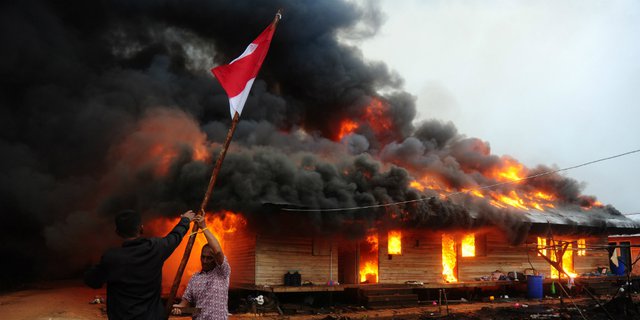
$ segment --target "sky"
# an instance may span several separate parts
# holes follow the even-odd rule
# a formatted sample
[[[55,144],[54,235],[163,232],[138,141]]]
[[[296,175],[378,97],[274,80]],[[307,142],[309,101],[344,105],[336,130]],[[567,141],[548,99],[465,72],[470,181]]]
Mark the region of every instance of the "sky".
[[[640,149],[640,14],[640,1],[399,1],[383,0],[378,3],[385,15],[384,23],[375,36],[357,43],[366,59],[384,62],[405,80],[404,89],[417,98],[418,121],[433,118],[453,122],[462,134],[489,142],[493,154],[511,156],[530,168],[540,164],[564,168]],[[594,195],[605,204],[611,204],[624,214],[640,213],[640,152],[570,170],[562,174],[585,183],[584,194]],[[639,220],[640,215],[630,215]]]

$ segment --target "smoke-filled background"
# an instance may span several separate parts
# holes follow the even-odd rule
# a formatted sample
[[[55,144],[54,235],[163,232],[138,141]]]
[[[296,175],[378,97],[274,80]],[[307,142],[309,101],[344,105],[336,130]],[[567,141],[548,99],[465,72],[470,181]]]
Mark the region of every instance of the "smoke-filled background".
[[[30,280],[76,276],[106,248],[115,242],[113,215],[123,208],[141,210],[146,221],[159,217],[174,217],[187,210],[199,208],[216,157],[230,125],[227,96],[208,69],[233,59],[269,24],[278,8],[285,9],[269,52],[244,111],[209,204],[211,212],[223,209],[244,214],[248,222],[270,220],[262,209],[264,203],[280,203],[312,208],[336,208],[374,205],[426,198],[431,200],[377,210],[312,214],[317,226],[341,233],[341,222],[356,218],[370,222],[351,232],[362,232],[379,220],[404,226],[462,228],[493,223],[512,231],[527,226],[513,207],[496,205],[496,194],[529,193],[537,189],[553,197],[544,201],[581,210],[597,205],[594,197],[581,195],[581,184],[556,174],[514,185],[502,185],[484,199],[466,194],[446,199],[438,195],[505,181],[501,173],[515,166],[518,177],[554,169],[546,166],[527,168],[511,157],[493,155],[487,142],[460,134],[454,124],[435,120],[416,121],[415,97],[403,90],[403,78],[381,62],[367,60],[358,48],[338,39],[348,36],[352,42],[376,35],[384,16],[376,5],[333,1],[11,1],[0,5],[0,41],[4,47],[0,67],[0,130],[2,215],[0,288],[8,288]]]
[[[386,17],[376,36],[357,42],[366,57],[383,61],[405,79],[405,90],[416,96],[417,119],[436,118],[454,122],[460,132],[489,141],[494,154],[509,154],[530,167],[542,163],[566,167],[640,148],[640,126],[636,125],[640,114],[639,44],[637,40],[640,29],[640,1],[618,1],[580,0],[559,1],[515,1],[493,0],[478,2],[455,0],[450,1],[380,0],[379,4]],[[586,184],[584,193],[597,195],[600,201],[615,204],[617,209],[633,218],[639,218],[638,184],[640,180],[639,153],[572,170],[566,174]]]

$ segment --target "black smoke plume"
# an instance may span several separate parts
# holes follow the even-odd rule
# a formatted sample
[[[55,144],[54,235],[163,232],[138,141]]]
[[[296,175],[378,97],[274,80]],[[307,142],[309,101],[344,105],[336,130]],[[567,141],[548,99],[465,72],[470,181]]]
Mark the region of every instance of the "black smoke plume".
[[[210,211],[225,209],[243,213],[249,221],[260,216],[265,203],[286,203],[308,208],[336,208],[374,205],[432,197],[429,201],[397,206],[372,213],[357,211],[335,214],[313,214],[317,228],[339,232],[343,221],[366,221],[361,230],[381,222],[418,227],[471,227],[498,222],[509,228],[527,223],[503,210],[465,196],[443,201],[438,192],[409,188],[410,181],[431,174],[453,189],[474,187],[496,182],[482,173],[499,165],[501,158],[491,154],[488,143],[460,135],[453,124],[432,120],[414,126],[416,112],[414,98],[402,90],[402,79],[380,62],[366,60],[358,48],[347,44],[374,35],[385,18],[375,5],[362,6],[348,1],[197,1],[57,1],[5,1],[0,6],[0,41],[4,47],[0,65],[0,188],[3,218],[0,247],[4,262],[0,275],[0,288],[7,288],[32,279],[75,275],[115,241],[112,218],[120,209],[131,208],[142,211],[146,219],[175,216],[188,209],[197,209],[230,122],[227,97],[208,69],[235,58],[270,22],[279,7],[284,13],[264,64],[250,96],[209,205]],[[576,182],[556,175],[529,184],[562,195],[558,201],[575,204],[585,201]],[[390,125],[383,131],[366,122],[367,110],[373,102],[381,102]],[[359,120],[360,127],[340,140],[336,136],[344,119]],[[470,219],[470,211],[483,211],[479,219]]]

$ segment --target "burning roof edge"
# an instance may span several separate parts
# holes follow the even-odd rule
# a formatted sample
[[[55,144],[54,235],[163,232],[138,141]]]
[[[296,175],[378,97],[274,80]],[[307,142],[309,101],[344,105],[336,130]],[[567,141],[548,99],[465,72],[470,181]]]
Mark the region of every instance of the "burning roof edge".
[[[516,224],[528,224],[528,234],[545,234],[551,231],[560,234],[590,234],[594,235],[611,234],[635,234],[640,233],[640,222],[635,221],[623,215],[611,206],[591,208],[587,210],[574,206],[568,206],[559,208],[548,208],[543,211],[534,209],[528,210],[510,210],[504,213],[517,221]],[[327,212],[310,208],[305,206],[288,203],[262,203],[263,212],[271,214],[278,214],[283,217],[303,219],[308,223],[314,223],[318,227],[331,225],[332,229],[337,227],[336,223],[352,223],[363,220],[378,220],[385,215],[384,210],[370,208],[366,210],[351,210]],[[479,212],[467,211],[468,219],[461,228],[470,229],[492,225],[499,228],[503,226],[498,222],[487,221],[486,216]],[[441,229],[451,229],[456,227],[452,225],[443,225]],[[325,221],[325,215],[331,215],[331,222]],[[424,227],[429,224],[424,222],[415,228]]]

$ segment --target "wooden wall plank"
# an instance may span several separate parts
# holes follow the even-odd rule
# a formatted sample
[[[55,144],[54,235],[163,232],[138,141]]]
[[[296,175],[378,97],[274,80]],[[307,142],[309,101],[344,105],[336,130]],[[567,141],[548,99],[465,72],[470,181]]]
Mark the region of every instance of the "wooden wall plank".
[[[405,281],[444,282],[442,275],[442,233],[429,231],[404,230],[402,241],[402,254],[389,257],[387,253],[387,241],[385,233],[379,235],[379,283],[404,283]],[[547,278],[551,273],[551,266],[541,257],[534,252],[526,249],[534,249],[534,244],[511,246],[502,232],[498,230],[486,230],[482,232],[486,237],[486,256],[462,257],[457,253],[457,277],[459,281],[475,281],[484,276],[491,276],[492,272],[499,271],[506,274],[513,271],[523,273],[528,269],[535,269]],[[586,256],[579,256],[574,251],[574,270],[578,275],[593,272],[600,266],[608,266],[608,258],[606,250],[588,250]],[[585,238],[588,246],[595,245],[600,246],[606,244],[606,236]],[[462,233],[454,235],[458,242],[461,237]],[[576,239],[562,239],[569,241]]]
[[[313,255],[313,237],[285,236],[271,236],[259,235],[256,240],[256,276],[255,283],[259,285],[284,285],[284,276],[286,272],[296,270],[302,275],[302,282],[309,281],[314,284],[324,284],[331,280],[336,281],[338,277],[338,258],[337,245],[332,243],[330,249],[330,254]]]
[[[492,231],[487,233],[487,257],[460,258],[459,263],[459,279],[462,281],[468,281],[477,279],[483,276],[490,275],[492,271],[500,271],[506,273],[515,271],[520,272],[533,268],[546,277],[549,277],[551,273],[551,266],[540,256],[535,253],[528,250],[535,248],[534,244],[513,246],[509,245],[507,240],[500,231]],[[606,250],[588,250],[586,256],[578,256],[576,251],[574,251],[574,270],[578,275],[595,271],[598,266],[608,266],[608,260]],[[606,237],[597,237],[585,238],[587,243],[587,247],[594,245],[602,245],[606,243]],[[556,237],[556,240],[564,240],[569,241],[577,239],[565,239]]]
[[[257,235],[248,233],[236,235],[233,241],[228,241],[228,247],[225,251],[232,266],[231,284],[274,285],[284,285],[284,273],[290,270],[296,270],[301,273],[303,281],[309,281],[315,284],[324,284],[330,280],[337,280],[339,260],[337,241],[331,241],[330,250],[316,248],[316,253],[322,253],[314,255],[314,237]],[[443,283],[442,270],[442,233],[432,231],[404,230],[402,238],[402,254],[389,256],[386,234],[379,234],[379,283],[385,284],[402,283],[409,281],[420,281],[424,283]],[[527,269],[533,268],[547,277],[550,275],[551,266],[541,257],[526,248],[533,249],[535,244],[511,246],[500,230],[483,230],[486,240],[486,256],[462,257],[458,254],[457,276],[459,281],[474,281],[497,270],[506,273],[514,271],[523,272]],[[574,251],[574,270],[579,274],[593,272],[600,266],[608,266],[608,256],[606,250],[587,250],[587,256],[578,256]],[[593,245],[603,246],[607,244],[606,236],[586,238],[588,248]],[[460,239],[461,234],[457,234],[455,239]]]
[[[256,235],[253,233],[242,230],[238,230],[233,234],[226,236],[224,244],[224,251],[231,267],[230,284],[232,287],[246,284],[251,285],[255,284],[255,263],[256,259],[255,255]]]
[[[439,233],[423,231],[404,230],[402,236],[402,254],[398,255],[392,255],[390,260],[388,253],[388,240],[386,234],[379,234],[379,283],[403,283],[407,281],[438,282],[442,282],[441,249],[441,242]]]

